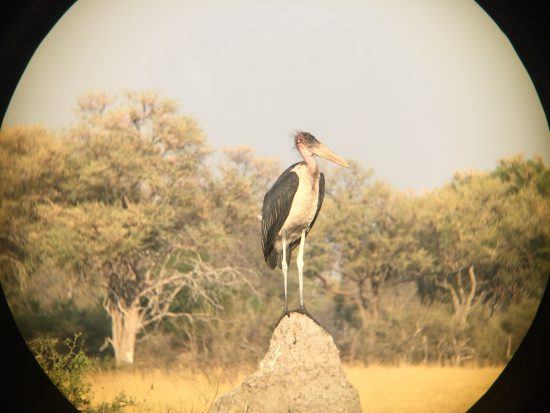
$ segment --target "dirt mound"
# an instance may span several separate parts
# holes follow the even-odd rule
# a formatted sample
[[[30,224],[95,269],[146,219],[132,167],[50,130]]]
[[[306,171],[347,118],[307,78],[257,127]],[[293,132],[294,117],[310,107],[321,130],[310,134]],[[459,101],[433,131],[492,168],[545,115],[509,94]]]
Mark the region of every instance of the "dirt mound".
[[[271,339],[269,349],[256,372],[245,379],[241,385],[220,397],[210,409],[210,413],[261,413],[344,412],[349,413],[362,412],[357,391],[348,381],[342,368],[338,351],[331,336],[308,317],[298,313],[291,313],[289,317],[284,317],[276,328]]]

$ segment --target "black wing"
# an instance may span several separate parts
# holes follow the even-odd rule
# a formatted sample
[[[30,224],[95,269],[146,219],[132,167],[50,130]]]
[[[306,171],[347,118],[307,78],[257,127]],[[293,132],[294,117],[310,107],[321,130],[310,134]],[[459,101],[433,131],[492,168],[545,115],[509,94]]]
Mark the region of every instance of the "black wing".
[[[325,180],[324,175],[321,171],[319,179],[319,186],[318,203],[316,212],[314,217],[312,221],[306,230],[306,236],[307,236],[314,224],[318,216],[321,209],[324,197],[325,187]],[[300,242],[300,238],[291,243],[289,248],[291,252]]]
[[[323,173],[321,171],[319,179],[319,187],[318,204],[316,212],[314,217],[311,223],[307,229],[306,231],[306,235],[307,235],[313,226],[318,216],[322,206],[324,197],[325,187],[325,178]]]
[[[292,202],[299,185],[299,179],[297,174],[290,170],[299,163],[295,163],[285,170],[265,195],[262,210],[262,247],[264,258],[267,262],[270,255],[273,250],[277,235],[288,216],[291,208]]]

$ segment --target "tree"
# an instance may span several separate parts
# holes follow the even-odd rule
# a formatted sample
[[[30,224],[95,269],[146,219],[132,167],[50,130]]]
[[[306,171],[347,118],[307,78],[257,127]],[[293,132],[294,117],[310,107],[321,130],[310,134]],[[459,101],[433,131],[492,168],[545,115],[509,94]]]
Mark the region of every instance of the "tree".
[[[550,168],[546,167],[541,158],[536,156],[532,159],[524,160],[522,156],[517,156],[512,158],[500,160],[497,168],[491,175],[501,180],[507,188],[509,210],[502,216],[500,231],[507,247],[501,255],[504,271],[507,272],[508,282],[514,286],[512,294],[524,293],[528,296],[540,299],[550,271]],[[505,271],[511,268],[515,271]]]
[[[505,194],[505,189],[498,180],[489,178],[483,174],[472,173],[463,175],[457,173],[450,184],[420,200],[420,208],[423,212],[420,238],[433,258],[434,265],[424,280],[438,288],[439,292],[450,298],[454,312],[454,319],[461,327],[465,324],[476,299],[487,289],[494,256],[499,248],[499,235],[497,231],[497,225]],[[485,276],[484,280],[479,279],[480,274]]]
[[[548,214],[548,204],[530,188],[519,191],[510,191],[510,184],[502,181],[497,177],[482,173],[456,174],[451,183],[420,200],[420,208],[423,212],[420,239],[432,256],[434,264],[432,270],[424,280],[437,287],[451,298],[455,319],[461,325],[465,324],[476,300],[482,302],[491,301],[495,306],[503,304],[532,284],[531,280],[541,272],[533,258],[532,241],[542,239],[548,239],[548,226],[544,223]]]
[[[66,142],[72,149],[64,164],[69,174],[59,185],[63,196],[56,202],[45,200],[37,210],[41,222],[34,228],[33,247],[43,257],[52,257],[57,264],[74,275],[106,289],[104,305],[111,318],[112,334],[108,341],[113,347],[117,364],[133,363],[135,341],[138,333],[147,331],[147,326],[167,317],[192,315],[183,311],[175,313],[169,308],[177,296],[185,291],[192,296],[199,296],[216,307],[216,289],[204,288],[208,284],[226,285],[237,283],[237,272],[231,268],[214,269],[195,248],[192,238],[194,230],[204,218],[205,192],[208,174],[203,162],[208,151],[203,134],[192,119],[178,114],[174,102],[148,92],[140,93],[130,92],[121,96],[89,95],[79,101],[80,122],[68,133]]]
[[[509,184],[509,191],[513,192],[517,192],[522,189],[528,187],[532,187],[541,195],[545,197],[550,196],[550,169],[545,166],[541,156],[536,156],[531,159],[525,160],[521,154],[513,157],[501,159],[498,163],[497,167],[491,174],[491,176],[499,178],[501,181]]]
[[[202,239],[203,245],[209,246],[212,251],[216,251],[224,262],[232,262],[241,266],[249,266],[260,272],[265,268],[260,251],[257,247],[260,243],[259,223],[260,223],[259,213],[264,196],[272,180],[277,175],[278,165],[273,159],[255,157],[251,148],[242,147],[224,148],[222,152],[224,156],[218,166],[216,179],[212,179],[209,186],[209,196],[208,221],[210,225],[209,230],[214,232],[216,236],[208,235],[208,239]]]
[[[389,283],[394,285],[401,282],[413,280],[431,264],[427,256],[421,247],[417,246],[411,229],[415,218],[415,211],[409,207],[411,200],[407,194],[401,194],[382,182],[369,183],[371,172],[362,170],[356,163],[352,163],[352,169],[335,173],[333,184],[329,188],[324,209],[324,217],[320,218],[324,240],[334,247],[324,249],[333,253],[330,259],[337,263],[337,268],[329,267],[324,271],[317,269],[312,269],[325,286],[330,286],[327,270],[340,273],[337,294],[348,297],[357,305],[364,326],[368,325],[368,316],[377,318],[381,307],[380,300],[381,290]]]
[[[36,205],[44,199],[55,200],[59,197],[58,183],[62,181],[65,175],[63,168],[63,160],[67,153],[66,148],[57,140],[52,133],[39,126],[24,126],[20,127],[3,128],[0,132],[0,174],[2,181],[0,188],[0,278],[12,301],[21,289],[25,288],[31,271],[32,261],[27,248],[30,224],[36,221]]]

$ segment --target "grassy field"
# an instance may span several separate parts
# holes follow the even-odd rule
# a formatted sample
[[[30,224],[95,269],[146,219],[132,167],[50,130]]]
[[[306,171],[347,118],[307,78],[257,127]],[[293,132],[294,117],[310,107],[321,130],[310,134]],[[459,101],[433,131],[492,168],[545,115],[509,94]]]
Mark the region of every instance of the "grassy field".
[[[424,366],[406,366],[398,367],[376,366],[349,366],[345,368],[349,379],[359,392],[364,410],[370,413],[387,412],[464,412],[486,391],[502,370],[496,367],[480,368]],[[235,374],[228,377],[227,372],[210,372],[207,379],[205,374],[174,371],[149,370],[141,372],[119,371],[98,372],[90,375],[95,395],[94,404],[112,400],[119,392],[124,391],[135,400],[136,405],[124,408],[124,412],[133,413],[188,413],[203,412],[207,410],[215,398],[239,384],[244,377],[245,373]]]
[[[465,411],[482,396],[502,371],[502,367],[479,368],[424,366],[409,366],[399,367],[373,366],[368,368],[360,367],[350,367],[345,369],[350,381],[356,388],[360,395],[363,410],[372,413],[406,412],[413,413],[444,412],[448,413]]]

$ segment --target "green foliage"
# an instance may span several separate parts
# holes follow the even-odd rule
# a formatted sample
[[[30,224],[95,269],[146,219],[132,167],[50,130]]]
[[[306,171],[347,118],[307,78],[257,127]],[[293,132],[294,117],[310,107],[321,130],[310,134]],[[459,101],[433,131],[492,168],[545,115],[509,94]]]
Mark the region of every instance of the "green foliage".
[[[497,177],[502,181],[510,184],[509,189],[510,192],[516,192],[529,187],[535,188],[538,193],[545,197],[550,196],[550,169],[546,168],[541,157],[536,156],[532,159],[524,160],[522,155],[500,160],[498,166],[492,174],[493,176]]]
[[[33,256],[27,244],[31,226],[37,219],[35,207],[40,201],[56,199],[59,193],[58,183],[64,179],[63,160],[67,152],[61,143],[53,134],[38,126],[26,126],[1,129],[0,134],[0,175],[1,179],[0,192],[0,280],[10,293],[17,294],[19,288],[25,289],[34,263]]]
[[[86,353],[100,356],[99,349],[110,332],[110,322],[108,316],[100,304],[80,307],[73,300],[55,301],[49,308],[37,301],[32,300],[17,310],[17,324],[24,337],[29,340],[48,335],[64,339],[68,339],[78,333],[82,336],[81,342],[86,344]]]
[[[178,114],[176,102],[160,98],[156,94],[147,92],[137,93],[129,92],[121,96],[87,95],[79,101],[80,121],[65,138],[71,151],[64,161],[66,177],[57,182],[63,196],[56,202],[42,203],[36,208],[40,221],[31,240],[33,249],[41,256],[55,257],[58,264],[70,270],[97,277],[103,274],[106,266],[120,261],[135,262],[143,252],[159,253],[173,242],[179,242],[178,236],[185,227],[196,225],[201,217],[202,183],[198,176],[206,176],[203,161],[208,152],[202,133],[193,120]]]
[[[86,380],[85,375],[93,365],[93,361],[82,351],[82,340],[79,341],[80,334],[76,334],[71,338],[67,338],[61,343],[56,338],[39,338],[30,342],[29,346],[35,355],[36,359],[49,378],[76,408],[80,409],[84,409],[89,407],[93,398],[91,384]],[[61,347],[60,351],[57,347]]]
[[[86,374],[95,367],[95,361],[83,352],[83,340],[80,333],[76,333],[71,337],[67,338],[61,342],[56,338],[39,337],[30,341],[29,346],[37,361],[50,379],[73,405],[81,411],[88,413],[117,413],[122,412],[124,407],[134,405],[135,401],[124,392],[119,393],[111,402],[104,401],[96,406],[92,406],[93,395],[91,383],[86,378]]]
[[[128,396],[125,392],[121,392],[110,402],[104,401],[94,408],[86,410],[86,412],[91,413],[117,413],[122,412],[125,407],[136,405],[136,401],[132,398]]]

